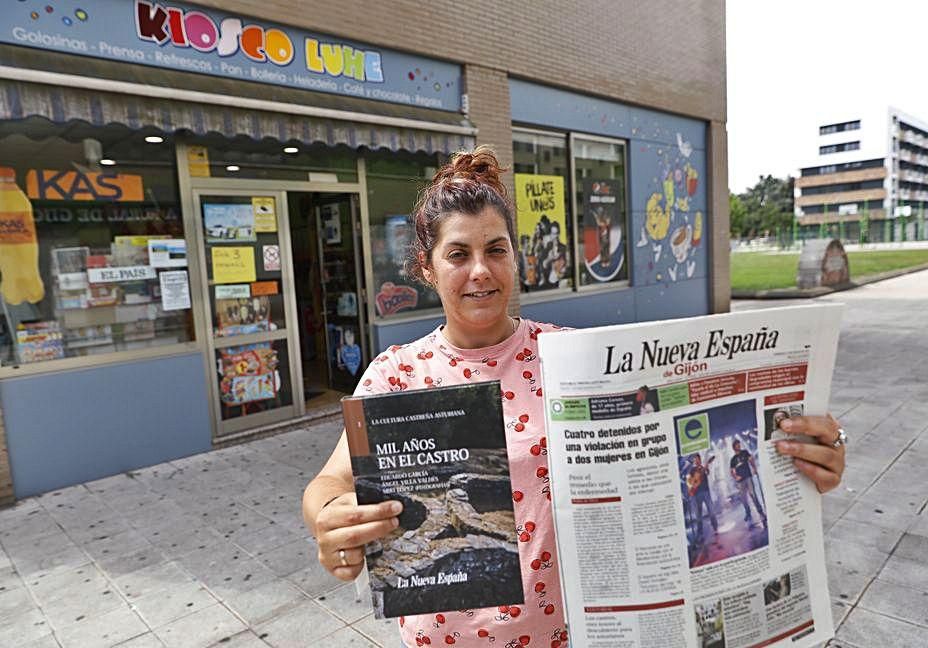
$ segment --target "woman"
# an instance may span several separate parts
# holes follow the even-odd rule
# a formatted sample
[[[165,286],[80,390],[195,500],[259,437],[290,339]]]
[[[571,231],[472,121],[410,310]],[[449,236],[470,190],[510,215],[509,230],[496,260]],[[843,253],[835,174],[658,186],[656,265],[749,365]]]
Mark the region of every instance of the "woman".
[[[404,346],[393,347],[373,360],[362,378],[356,393],[374,393],[496,379],[501,381],[516,522],[526,604],[401,618],[400,630],[405,646],[450,643],[460,646],[486,646],[491,640],[501,645],[566,645],[567,637],[561,599],[547,472],[543,407],[537,351],[537,334],[558,327],[510,317],[506,310],[517,277],[516,242],[513,209],[500,178],[503,171],[491,150],[481,146],[472,152],[458,154],[438,172],[420,198],[415,215],[415,240],[411,247],[410,272],[438,292],[446,319],[445,324],[421,339]],[[327,570],[342,580],[353,580],[363,568],[364,546],[396,529],[402,504],[392,501],[362,506],[356,504],[346,437],[344,433],[324,468],[308,486],[303,497],[303,516],[318,542],[318,559]],[[785,422],[786,432],[810,434],[820,439],[821,445],[780,442],[779,451],[796,457],[796,464],[823,492],[837,485],[844,467],[844,448],[831,446],[837,435],[837,424],[829,417],[795,417]]]

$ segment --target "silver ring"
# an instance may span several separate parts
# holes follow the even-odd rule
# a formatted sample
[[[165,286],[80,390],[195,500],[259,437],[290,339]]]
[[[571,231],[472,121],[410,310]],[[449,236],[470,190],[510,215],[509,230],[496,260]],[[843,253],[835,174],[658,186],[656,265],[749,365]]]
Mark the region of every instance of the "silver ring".
[[[844,429],[839,427],[837,431],[838,435],[836,439],[832,442],[831,446],[836,449],[848,443],[848,437]]]
[[[346,558],[346,553],[344,549],[339,549],[338,553],[340,561],[342,566],[346,567],[350,566]]]

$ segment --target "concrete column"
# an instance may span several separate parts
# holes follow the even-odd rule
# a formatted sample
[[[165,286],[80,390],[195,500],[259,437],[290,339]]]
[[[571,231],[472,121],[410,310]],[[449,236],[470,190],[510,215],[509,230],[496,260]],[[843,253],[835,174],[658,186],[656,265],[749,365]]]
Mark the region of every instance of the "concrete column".
[[[709,191],[708,198],[709,217],[708,222],[712,233],[709,250],[710,313],[722,313],[730,311],[730,220],[728,194],[727,128],[725,122],[711,121],[709,125],[708,142]]]

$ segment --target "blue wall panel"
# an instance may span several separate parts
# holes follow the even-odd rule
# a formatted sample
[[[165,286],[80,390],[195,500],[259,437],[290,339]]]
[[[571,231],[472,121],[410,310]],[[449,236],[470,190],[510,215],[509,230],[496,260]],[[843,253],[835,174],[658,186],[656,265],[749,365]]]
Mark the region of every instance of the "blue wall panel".
[[[3,409],[15,496],[20,498],[209,450],[212,444],[202,355],[193,354],[13,379],[0,382],[0,403]]]
[[[709,313],[708,286],[704,280],[692,280],[673,283],[665,283],[636,289],[636,307],[637,321],[650,321],[704,315]]]
[[[612,101],[580,95],[567,91],[546,87],[515,79],[510,79],[510,94],[512,121],[517,122],[545,125],[550,127],[622,138],[629,138],[632,133],[631,111],[629,107]]]
[[[524,316],[533,320],[577,328],[600,326],[619,323],[636,322],[635,297],[633,290],[619,290],[613,292],[581,293],[574,297],[546,302],[522,305],[521,312]]]
[[[631,134],[632,138],[645,141],[676,146],[680,141],[696,149],[706,149],[706,136],[705,123],[702,121],[639,107],[630,107]]]
[[[390,346],[396,344],[404,344],[422,337],[432,331],[444,322],[444,315],[429,319],[394,324],[378,325],[373,326],[373,342],[372,356],[375,356]]]
[[[510,79],[510,97],[512,120],[518,123],[536,124],[561,129],[627,139],[635,139],[676,146],[680,134],[680,141],[696,149],[706,149],[706,131],[704,122],[659,111],[625,105],[619,102],[588,96],[515,79]]]

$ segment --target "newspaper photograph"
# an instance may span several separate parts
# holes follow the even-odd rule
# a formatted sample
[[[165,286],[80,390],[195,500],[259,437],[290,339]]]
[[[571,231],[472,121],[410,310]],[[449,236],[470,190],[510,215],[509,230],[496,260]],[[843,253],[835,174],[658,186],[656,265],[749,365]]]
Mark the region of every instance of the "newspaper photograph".
[[[827,304],[761,310],[676,320],[541,334],[539,341],[547,422],[547,443],[557,541],[571,643],[589,648],[751,648],[763,646],[810,647],[833,637],[821,518],[821,497],[812,482],[798,472],[790,458],[777,453],[774,442],[786,436],[777,426],[785,417],[826,414],[843,305]]]

